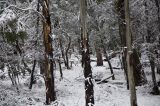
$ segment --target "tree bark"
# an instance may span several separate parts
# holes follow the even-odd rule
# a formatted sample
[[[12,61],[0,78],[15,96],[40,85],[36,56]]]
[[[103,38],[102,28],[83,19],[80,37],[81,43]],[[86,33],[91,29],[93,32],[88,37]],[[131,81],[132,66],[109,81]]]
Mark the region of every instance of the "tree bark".
[[[85,99],[86,103],[85,106],[93,106],[94,104],[94,93],[92,79],[93,81],[92,76],[92,74],[90,62],[89,46],[89,39],[87,31],[86,23],[87,15],[87,1],[85,0],[80,0],[80,21],[81,27],[80,25],[81,30],[81,34],[82,50],[82,66],[84,69],[85,85]]]
[[[133,71],[134,69],[133,73],[135,81],[135,85],[138,86],[142,85],[146,83],[147,83],[147,79],[145,75],[144,70],[142,68],[142,64],[140,62],[138,53],[136,49],[133,49],[133,58],[134,56],[133,63]]]
[[[55,95],[55,86],[54,82],[53,69],[53,50],[52,45],[51,30],[51,23],[49,11],[49,0],[43,0],[42,7],[43,16],[45,17],[45,21],[43,21],[43,36],[44,40],[45,52],[45,67],[44,65],[45,69],[45,74],[44,79],[45,77],[46,94],[46,103],[47,105],[51,103],[53,100],[54,102],[56,98]]]
[[[158,24],[158,28],[160,34],[160,32],[160,1],[159,0],[155,0],[155,3],[157,8],[158,22],[157,21]],[[160,49],[160,35],[159,33],[158,38],[159,36],[158,46],[157,44],[159,51]],[[160,74],[160,67],[157,67],[157,73]],[[158,58],[160,58],[160,54],[158,52],[157,57]],[[159,62],[159,64],[160,64],[160,63]]]
[[[63,74],[62,70],[60,56],[58,61],[59,67],[61,78],[63,78]]]
[[[34,72],[36,64],[36,60],[34,60],[33,67],[31,72],[31,76],[29,89],[32,89],[32,86],[34,82]]]
[[[66,63],[67,70],[68,69],[70,69],[69,64],[68,54],[71,44],[71,37],[69,35],[68,40],[69,38],[69,44],[68,42],[67,49],[65,51]]]
[[[153,59],[150,59],[150,63],[152,74],[153,87],[153,91],[151,93],[155,95],[159,95],[160,94],[158,86],[156,81],[155,70],[155,63]]]
[[[96,47],[96,52],[97,62],[97,66],[103,66],[103,61],[102,56],[101,49]]]
[[[124,0],[117,0],[117,2],[116,9],[119,16],[118,23],[119,21],[119,33],[121,40],[121,44],[123,52],[122,53],[122,59],[123,67],[127,83],[127,89],[129,89],[128,75],[127,68],[126,58],[127,56],[127,52],[125,46],[126,48],[126,37],[125,30],[126,32],[125,17],[124,2]]]
[[[133,58],[132,43],[131,39],[130,24],[130,15],[129,4],[129,0],[125,0],[124,3],[125,10],[125,14],[126,30],[126,37],[127,53],[127,57],[126,59],[127,63],[128,77],[129,81],[130,95],[131,93],[130,97],[131,103],[130,102],[131,106],[137,106],[137,101],[136,92],[134,79],[133,72]]]
[[[64,48],[63,47],[61,38],[59,38],[59,43],[61,51],[61,53],[65,66],[67,66],[66,58],[65,57]]]

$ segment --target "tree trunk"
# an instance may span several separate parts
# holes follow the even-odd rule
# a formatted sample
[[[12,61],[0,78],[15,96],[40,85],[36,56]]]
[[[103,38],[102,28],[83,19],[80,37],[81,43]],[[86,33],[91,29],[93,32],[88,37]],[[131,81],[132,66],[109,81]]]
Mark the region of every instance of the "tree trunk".
[[[109,66],[111,73],[113,76],[112,75],[112,80],[115,80],[115,78],[112,65],[109,58],[107,53],[106,50],[104,43],[104,42],[101,36],[99,37],[101,37],[101,41],[104,55],[105,56]]]
[[[45,19],[45,21],[43,21],[43,35],[44,39],[45,53],[45,58],[44,56],[45,60],[45,77],[44,75],[45,79],[46,93],[46,103],[47,105],[51,103],[53,100],[54,102],[56,98],[55,95],[55,86],[54,82],[53,69],[53,50],[52,45],[51,30],[51,24],[49,10],[49,0],[43,0],[42,9],[43,15]]]
[[[153,88],[152,94],[157,95],[159,95],[160,91],[159,93],[159,89],[156,81],[155,70],[155,64],[153,59],[150,59],[150,63],[152,74]]]
[[[59,67],[61,78],[63,78],[63,74],[62,70],[60,56],[58,61]]]
[[[67,63],[65,57],[64,49],[62,43],[61,38],[59,38],[59,43],[61,51],[62,56],[65,66],[67,66]]]
[[[160,68],[158,66],[157,69],[157,73],[160,74]]]
[[[103,61],[102,56],[101,49],[96,47],[96,52],[97,62],[97,66],[103,66]]]
[[[112,65],[109,59],[108,55],[104,46],[103,44],[104,57],[105,56],[109,66],[112,76],[112,80],[115,80],[115,78]]]
[[[158,85],[157,85],[155,73],[155,64],[154,57],[153,56],[149,54],[148,56],[150,63],[152,75],[153,87],[153,89],[152,93],[156,95],[160,94],[159,93]],[[152,43],[151,38],[152,35],[149,27],[149,22],[148,24],[149,18],[148,19],[149,15],[148,17],[149,13],[149,12],[147,8],[148,6],[147,2],[146,0],[144,6],[145,4],[145,12],[146,18],[147,24],[146,22],[147,31],[146,42],[148,43]]]
[[[108,63],[111,73],[113,76],[112,75],[112,80],[115,80],[114,71],[113,73],[113,68],[110,61],[108,57],[108,54],[106,52],[106,59]]]
[[[155,0],[155,2],[157,9],[158,20],[158,24],[159,34],[160,32],[160,1],[159,0]],[[158,46],[157,44],[159,51],[160,49],[160,34],[158,36],[159,38],[159,40],[158,43],[159,41]],[[160,67],[157,67],[157,73],[160,74]],[[158,58],[160,58],[160,54],[158,52],[157,57]],[[159,62],[159,64],[160,64],[160,63]]]
[[[68,54],[71,44],[71,37],[69,35],[68,40],[69,38],[69,44],[68,42],[67,49],[65,51],[66,63],[67,70],[68,69],[70,69],[69,64]]]
[[[32,86],[34,82],[34,74],[36,63],[36,58],[33,63],[33,67],[31,72],[31,76],[29,89],[32,89]],[[39,16],[37,19],[37,25],[36,34],[37,36],[35,37],[38,37],[39,31]],[[39,0],[38,1],[37,6],[37,10],[39,13]],[[37,45],[37,41],[36,41],[34,46],[38,46]],[[38,40],[38,39],[37,38],[37,40]],[[35,48],[36,48],[37,47],[35,47]]]
[[[85,0],[80,0],[80,19],[81,27],[80,25],[81,29],[81,34],[82,50],[82,65],[84,69],[85,85],[85,99],[86,103],[85,106],[93,106],[94,104],[94,93],[92,79],[93,81],[92,76],[92,74],[90,62],[89,46],[89,39],[87,31],[86,21],[87,17],[87,1]]]
[[[131,106],[137,106],[137,101],[136,92],[134,79],[133,72],[133,58],[132,43],[131,39],[130,24],[130,17],[129,4],[129,0],[125,0],[124,3],[125,10],[125,14],[126,30],[126,37],[127,53],[127,59],[126,57],[127,64],[128,76],[129,82],[130,94],[131,94],[130,98],[131,102]]]
[[[135,71],[133,71],[135,83],[136,86],[139,86],[144,84],[147,83],[147,79],[145,75],[144,70],[142,68],[142,64],[140,62],[138,53],[136,49],[133,49],[133,58],[134,56],[133,63],[133,70]]]
[[[124,0],[117,0],[117,7],[116,7],[118,15],[119,15],[119,20],[118,18],[119,26],[119,33],[121,40],[121,44],[123,52],[122,53],[122,59],[123,67],[127,83],[127,89],[129,89],[128,73],[127,70],[127,63],[126,62],[127,52],[125,46],[126,48],[126,37],[125,30],[126,32],[125,17],[124,2]]]
[[[31,76],[29,89],[32,89],[32,86],[34,82],[34,72],[36,64],[36,60],[34,60],[33,67],[31,72]]]
[[[125,73],[127,84],[127,89],[129,89],[128,81],[128,77],[126,76],[128,76],[126,64],[127,51],[126,46],[126,35],[125,31],[126,31],[125,19],[125,15],[124,12],[125,14],[124,5],[124,0],[118,0],[117,3],[117,10],[119,17],[119,33],[121,40],[121,44],[123,52],[122,57],[123,68]],[[136,50],[136,48],[133,52],[133,58],[134,56],[133,61],[134,63],[133,68],[134,72],[133,70],[134,74],[133,72],[134,75],[135,83],[136,86],[139,86],[146,83],[147,81],[146,77],[142,68],[142,64],[140,62],[138,54]]]

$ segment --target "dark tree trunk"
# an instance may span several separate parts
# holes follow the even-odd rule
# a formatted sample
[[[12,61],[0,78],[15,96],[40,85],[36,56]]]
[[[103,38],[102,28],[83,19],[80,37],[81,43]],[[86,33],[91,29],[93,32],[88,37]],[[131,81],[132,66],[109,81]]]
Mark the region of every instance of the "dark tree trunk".
[[[157,44],[159,51],[160,49],[160,1],[159,0],[155,0],[155,3],[157,8],[158,22],[157,21],[158,25],[159,33],[158,38],[159,36],[159,40],[158,43],[159,41],[158,46]],[[157,73],[160,74],[160,66],[158,67],[157,68]],[[160,54],[158,52],[157,57],[158,58],[160,58]],[[160,63],[159,62],[159,64],[160,64]]]
[[[135,48],[134,50],[133,48],[133,58],[134,56],[133,63],[133,69],[134,71],[133,72],[134,76],[135,80],[134,78],[135,82],[135,85],[138,86],[142,85],[147,83],[147,81],[146,77],[144,73],[144,70],[142,68],[142,64],[140,62],[138,53]]]
[[[113,68],[110,61],[108,57],[108,54],[106,52],[106,59],[108,63],[111,73],[113,76],[112,75],[112,80],[115,80],[114,71],[113,73]]]
[[[127,52],[125,46],[126,48],[126,37],[125,30],[126,32],[126,27],[124,23],[125,23],[125,15],[124,4],[124,0],[117,0],[117,2],[116,6],[117,12],[119,16],[119,20],[118,18],[119,24],[119,33],[121,40],[121,44],[123,52],[122,55],[122,59],[123,67],[127,83],[127,89],[129,89],[128,75],[127,68],[126,60]]]
[[[85,98],[86,102],[85,106],[93,106],[94,104],[94,92],[92,80],[93,80],[92,77],[92,72],[90,62],[89,46],[89,39],[87,31],[86,19],[87,17],[87,0],[80,0],[80,22],[81,20],[80,24],[81,22],[80,28],[81,26],[81,40],[82,44],[81,42],[82,46],[82,65],[84,69],[85,85]]]
[[[68,69],[70,69],[69,64],[68,54],[71,44],[71,37],[68,37],[69,41],[67,48],[65,51],[66,63],[67,70]]]
[[[159,95],[160,94],[158,86],[156,81],[155,70],[155,64],[153,59],[150,59],[150,63],[152,74],[153,88],[152,94],[157,95]]]
[[[61,38],[59,38],[59,43],[61,51],[62,56],[65,66],[67,66],[66,58],[65,57],[64,48],[63,47]]]
[[[152,75],[153,86],[153,90],[152,93],[156,95],[160,94],[159,93],[158,85],[157,85],[155,73],[155,64],[154,57],[153,56],[149,54],[148,56],[150,63]],[[148,7],[147,1],[145,1],[145,5],[144,3],[145,8],[146,22],[147,20],[146,24],[147,30],[146,42],[148,43],[152,43],[151,38],[152,36],[151,31],[149,27],[149,22],[148,24],[149,18],[148,19],[149,15],[149,12],[147,7]]]
[[[103,62],[101,50],[102,49],[96,48],[96,52],[97,62],[97,66],[103,66]]]
[[[32,89],[32,86],[34,82],[34,73],[36,64],[36,60],[34,60],[33,67],[31,72],[31,76],[29,89]]]
[[[112,75],[112,80],[115,80],[114,71],[113,73],[113,68],[109,59],[108,55],[104,46],[103,44],[103,48],[104,56],[105,56],[109,66],[111,73],[113,76]]]
[[[34,82],[34,73],[36,64],[36,60],[34,60],[33,65],[33,67],[31,71],[31,76],[29,89],[32,89],[32,86]],[[39,16],[37,19],[37,25],[36,34],[37,36],[35,37],[38,37],[39,31]],[[39,13],[39,0],[38,1],[37,6],[37,10]],[[36,41],[34,46],[37,46],[37,41]],[[38,39],[37,38],[37,40],[38,40]]]
[[[51,103],[51,102],[56,100],[55,91],[54,77],[53,74],[54,76],[53,71],[53,62],[54,64],[53,57],[53,52],[52,43],[52,39],[50,35],[51,35],[51,23],[49,11],[49,0],[43,0],[42,9],[43,15],[45,19],[45,21],[43,21],[43,32],[45,51],[45,77],[44,75],[45,79],[46,93],[46,103],[47,105]]]
[[[63,78],[63,74],[62,70],[60,56],[58,61],[59,67],[59,69],[61,77],[62,78]]]
[[[157,69],[157,73],[160,74],[160,68],[158,66]]]
[[[112,80],[115,80],[115,78],[112,65],[109,58],[107,53],[106,50],[104,42],[101,36],[99,37],[101,37],[101,41],[104,55],[105,56],[109,66],[111,73],[113,76],[112,75]]]

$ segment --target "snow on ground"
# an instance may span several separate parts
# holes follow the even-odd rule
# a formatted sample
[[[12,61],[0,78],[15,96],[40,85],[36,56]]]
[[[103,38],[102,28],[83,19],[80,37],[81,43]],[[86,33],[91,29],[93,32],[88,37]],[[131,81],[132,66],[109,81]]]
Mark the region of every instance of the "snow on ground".
[[[55,73],[56,80],[55,81],[56,86],[56,90],[57,100],[50,106],[85,106],[84,82],[83,71],[80,64],[76,65],[73,65],[72,69],[68,70],[64,68],[63,71],[64,78],[60,79],[58,68]],[[45,98],[45,91],[44,82],[42,81],[38,84],[34,85],[32,90],[30,91],[26,85],[23,84],[26,82],[27,77],[23,78],[20,78],[21,85],[20,83],[19,87],[20,91],[21,92],[17,93],[15,87],[11,85],[11,83],[9,79],[8,78],[4,80],[0,80],[0,106],[44,106]],[[95,106],[130,106],[130,97],[129,92],[126,88],[126,84],[124,75],[123,70],[119,69],[114,69],[114,72],[116,80],[109,79],[107,83],[97,84],[95,83],[94,91],[95,95]],[[137,91],[138,105],[141,106],[160,106],[160,97],[159,95],[157,96],[149,94],[149,93],[151,89],[151,81],[149,83],[140,87],[136,87]],[[102,79],[111,75],[107,62],[104,62],[104,66],[100,67],[96,67],[96,62],[92,62],[93,77]],[[111,61],[114,67],[119,67],[118,58],[115,58],[111,60]],[[147,67],[145,71],[147,74],[147,79],[151,80],[151,73]],[[160,80],[160,76],[157,76],[157,80]]]

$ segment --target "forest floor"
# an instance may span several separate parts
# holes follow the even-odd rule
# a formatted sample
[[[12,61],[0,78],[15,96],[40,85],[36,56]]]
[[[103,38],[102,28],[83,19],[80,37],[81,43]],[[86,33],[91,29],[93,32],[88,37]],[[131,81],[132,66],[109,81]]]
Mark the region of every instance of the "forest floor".
[[[44,106],[45,98],[45,88],[43,78],[39,77],[39,79],[35,85],[34,83],[32,90],[29,90],[28,87],[27,83],[28,83],[29,76],[27,76],[23,78],[20,78],[19,91],[19,93],[12,84],[9,79],[10,78],[3,79],[5,80],[0,80],[0,106]],[[53,103],[52,102],[51,106],[85,106],[84,83],[83,69],[81,67],[80,63],[78,64],[73,66],[71,70],[63,69],[63,74],[64,78],[62,79],[61,80],[60,75],[58,69],[55,71],[55,76],[56,80],[55,80],[57,100]],[[129,92],[126,87],[126,83],[123,70],[119,69],[114,69],[115,79],[116,80],[108,79],[108,83],[104,83],[98,84],[95,82],[94,86],[95,106],[130,106],[130,97]],[[145,68],[145,70],[147,77],[148,83],[142,86],[136,87],[137,91],[137,95],[138,103],[139,106],[160,106],[160,95],[151,95],[150,93],[152,89],[151,72],[149,67]],[[111,75],[107,62],[104,62],[104,66],[97,67],[96,62],[92,62],[91,65],[92,65],[93,77],[97,79],[102,79],[107,77]],[[118,58],[113,58],[111,61],[113,65],[113,67],[120,67],[119,61]],[[160,80],[160,76],[158,74],[157,78],[158,82]]]

